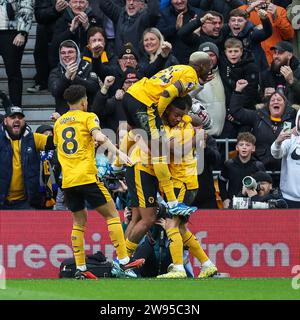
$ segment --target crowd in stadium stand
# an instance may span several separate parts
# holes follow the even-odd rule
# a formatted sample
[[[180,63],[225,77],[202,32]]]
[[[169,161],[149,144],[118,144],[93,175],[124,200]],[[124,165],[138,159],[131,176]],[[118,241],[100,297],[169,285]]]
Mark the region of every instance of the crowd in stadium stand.
[[[122,108],[123,95],[131,85],[144,77],[150,78],[159,71],[173,65],[188,64],[190,54],[196,51],[207,52],[211,61],[211,76],[202,89],[191,93],[193,104],[205,130],[205,140],[204,171],[198,176],[199,190],[193,205],[199,208],[232,208],[232,197],[242,192],[242,175],[250,175],[262,170],[270,172],[275,189],[284,186],[283,197],[291,208],[299,208],[300,192],[289,190],[286,186],[297,188],[297,174],[279,174],[282,162],[286,171],[291,162],[295,171],[298,167],[300,149],[295,141],[281,151],[280,146],[284,140],[297,141],[299,123],[296,118],[300,103],[300,0],[294,0],[172,0],[168,1],[150,0],[23,0],[19,1],[0,1],[0,41],[7,45],[1,46],[0,51],[7,74],[9,99],[1,92],[2,105],[6,108],[6,115],[1,117],[0,148],[0,166],[9,170],[5,172],[1,169],[0,208],[24,208],[28,207],[60,209],[64,207],[59,164],[54,151],[41,151],[50,146],[46,139],[29,130],[22,110],[13,107],[22,107],[22,97],[23,83],[21,69],[21,61],[34,17],[37,24],[34,57],[36,72],[34,85],[26,90],[33,94],[47,89],[55,99],[55,118],[69,110],[63,98],[63,91],[73,84],[80,84],[86,88],[88,99],[88,110],[98,114],[102,130],[119,134],[126,130],[126,116]],[[120,210],[129,206],[126,184],[122,177],[114,180],[110,176],[109,154],[97,152],[97,163],[99,174],[109,185]],[[239,143],[230,145],[227,159],[223,142],[216,144],[216,139],[235,139],[244,132],[250,132],[243,141],[254,147],[246,161]],[[52,127],[42,126],[36,133],[53,135]],[[11,150],[18,153],[22,165],[16,169]],[[26,150],[16,145],[19,140],[28,148],[33,148],[37,153],[29,155]],[[38,200],[32,198],[33,189],[44,195]],[[213,174],[216,170],[220,172],[219,178],[215,179]],[[12,143],[10,147],[7,141],[8,135]]]

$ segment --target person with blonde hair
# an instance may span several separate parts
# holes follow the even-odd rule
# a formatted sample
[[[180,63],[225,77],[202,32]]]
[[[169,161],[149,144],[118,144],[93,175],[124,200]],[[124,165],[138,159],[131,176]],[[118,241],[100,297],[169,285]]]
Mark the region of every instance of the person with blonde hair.
[[[179,64],[178,60],[172,53],[172,46],[170,42],[165,41],[163,36],[159,29],[153,27],[145,29],[142,38],[141,49],[141,53],[140,68],[145,71],[146,76],[150,77],[162,69],[164,69],[173,65]]]

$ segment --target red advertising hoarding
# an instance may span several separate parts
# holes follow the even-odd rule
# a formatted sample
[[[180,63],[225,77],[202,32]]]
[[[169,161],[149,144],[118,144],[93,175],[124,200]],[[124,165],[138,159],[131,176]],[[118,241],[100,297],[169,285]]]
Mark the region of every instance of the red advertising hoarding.
[[[293,266],[300,265],[300,210],[204,210],[193,214],[190,219],[189,228],[201,241],[203,248],[221,272],[229,273],[231,277],[290,277]],[[72,224],[71,213],[63,211],[0,211],[0,263],[5,269],[7,278],[57,278],[60,263],[72,254],[70,235]],[[113,258],[114,249],[109,240],[105,221],[95,211],[90,211],[89,214],[85,240],[87,254],[101,250],[109,260]],[[199,273],[199,264],[192,258],[195,274]]]

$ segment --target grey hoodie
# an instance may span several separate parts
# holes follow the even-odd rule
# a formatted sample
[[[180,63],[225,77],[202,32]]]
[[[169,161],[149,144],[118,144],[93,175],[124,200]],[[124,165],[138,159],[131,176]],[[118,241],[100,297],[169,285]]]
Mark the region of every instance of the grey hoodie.
[[[283,197],[288,200],[300,202],[300,128],[299,124],[300,114],[300,110],[297,111],[296,121],[297,133],[291,136],[291,138],[284,141],[279,146],[274,142],[271,147],[271,152],[272,156],[276,159],[282,159],[281,166],[280,183],[280,187]]]
[[[60,52],[62,45],[63,47],[65,43],[71,43],[75,46],[72,46],[76,49],[77,53],[77,57],[76,62],[77,66],[79,66],[81,60],[80,51],[78,45],[72,40],[64,40],[66,41],[62,41],[59,47],[59,52]],[[60,65],[65,69],[66,69],[66,65],[63,62],[60,55],[59,54]]]

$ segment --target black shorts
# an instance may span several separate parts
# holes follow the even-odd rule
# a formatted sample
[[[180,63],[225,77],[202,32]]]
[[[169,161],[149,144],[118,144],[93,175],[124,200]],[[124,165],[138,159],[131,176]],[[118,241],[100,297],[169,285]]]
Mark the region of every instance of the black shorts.
[[[131,207],[137,207],[141,208],[156,207],[157,205],[157,199],[158,185],[159,187],[158,181],[156,177],[148,173],[138,169],[137,165],[131,167],[127,167],[126,174],[126,180],[131,201]]]
[[[67,188],[63,188],[68,208],[73,212],[77,212],[86,208],[86,201],[92,208],[96,208],[103,205],[112,200],[110,193],[108,191],[104,185],[103,182],[99,181],[94,183]]]
[[[145,131],[147,135],[148,139],[158,139],[164,132],[164,128],[163,123],[158,113],[157,107],[154,105],[149,107],[133,97],[129,94],[125,93],[123,100],[123,108],[126,115],[127,121],[130,126],[134,129],[141,129]]]

